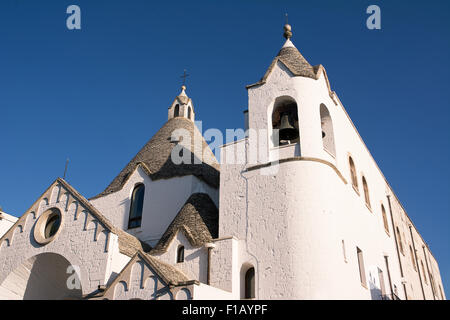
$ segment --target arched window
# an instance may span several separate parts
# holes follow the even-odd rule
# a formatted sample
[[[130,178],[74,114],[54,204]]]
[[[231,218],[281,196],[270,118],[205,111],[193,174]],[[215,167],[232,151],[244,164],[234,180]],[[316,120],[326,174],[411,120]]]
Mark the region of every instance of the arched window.
[[[174,117],[179,117],[179,105],[178,103],[175,107],[174,112]]]
[[[320,108],[321,125],[322,131],[322,140],[324,149],[332,155],[336,157],[335,144],[333,126],[332,120],[329,111],[325,105],[321,103]]]
[[[404,255],[403,245],[399,229],[398,228],[397,226],[396,229],[397,235],[399,246],[400,252]]]
[[[362,178],[363,189],[364,191],[365,201],[366,205],[370,208],[371,207],[370,200],[369,190],[368,187],[367,182],[364,176]]]
[[[275,146],[278,146],[296,143],[299,142],[298,115],[297,103],[293,99],[289,97],[280,97],[275,100],[274,109],[272,116],[273,142]],[[277,135],[275,133],[278,129],[278,139],[276,139]]]
[[[416,263],[415,261],[414,252],[410,244],[409,246],[411,258],[411,262],[415,271],[417,271]]]
[[[244,298],[247,299],[251,299],[255,298],[255,271],[254,267],[251,267],[246,271],[244,280],[245,284],[245,294]]]
[[[130,210],[128,227],[129,229],[134,228],[140,227],[142,218],[143,206],[145,190],[145,186],[143,184],[139,184],[134,188],[131,199],[131,203]]]
[[[180,245],[177,250],[177,263],[181,263],[184,262],[184,246]]]
[[[385,209],[383,204],[382,203],[381,208],[382,215],[384,227],[386,232],[389,234],[389,229],[387,217]]]
[[[187,115],[188,119],[191,119],[191,107],[188,107],[188,117]]]
[[[351,176],[352,184],[353,188],[358,192],[358,183],[356,171],[355,165],[353,160],[352,157],[349,157],[349,164]]]

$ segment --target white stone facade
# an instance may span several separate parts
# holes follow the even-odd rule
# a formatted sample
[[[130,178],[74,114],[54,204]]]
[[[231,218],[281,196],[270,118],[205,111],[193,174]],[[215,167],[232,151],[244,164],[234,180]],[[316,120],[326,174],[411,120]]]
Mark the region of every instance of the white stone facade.
[[[224,146],[221,150],[220,185],[214,186],[214,160],[209,149],[206,170],[188,167],[178,171],[165,163],[160,170],[173,170],[170,175],[161,175],[146,165],[144,156],[112,191],[87,200],[63,180],[56,180],[19,220],[6,224],[6,214],[0,222],[0,299],[303,299],[446,299],[437,261],[411,221],[362,140],[336,94],[332,92],[323,66],[312,67],[303,60],[297,65],[285,61],[300,55],[289,39],[283,48],[289,50],[289,56],[279,55],[261,82],[248,87],[248,111],[245,116],[250,130],[247,138]],[[298,141],[279,146],[274,134],[274,112],[287,104],[296,106]],[[173,125],[178,118],[194,122],[193,102],[187,96],[184,88],[169,108],[168,117]],[[128,227],[135,204],[134,192],[139,185],[145,186],[138,227]],[[50,210],[57,210],[60,224],[52,234]],[[155,142],[150,141],[148,150],[154,150]],[[351,157],[354,164],[353,177],[349,161]],[[163,139],[155,144],[171,143]],[[259,156],[255,159],[253,150],[258,150]],[[244,160],[233,164],[232,158]]]

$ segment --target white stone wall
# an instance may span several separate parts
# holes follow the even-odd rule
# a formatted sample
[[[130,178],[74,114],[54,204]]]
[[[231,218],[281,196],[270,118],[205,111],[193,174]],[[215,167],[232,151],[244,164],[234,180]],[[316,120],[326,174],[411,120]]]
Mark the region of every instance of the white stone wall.
[[[201,284],[193,286],[193,294],[192,298],[196,300],[230,300],[234,299],[231,293],[214,287],[213,286],[209,286],[201,283]],[[177,296],[177,301],[182,299],[179,299],[180,293]]]
[[[69,206],[67,197],[63,188],[58,200],[59,187],[55,184],[36,206],[31,211],[23,222],[14,229],[12,237],[10,236],[0,244],[0,284],[17,269],[28,261],[43,253],[53,253],[64,258],[69,264],[79,268],[83,294],[91,293],[100,285],[106,284],[109,277],[107,270],[118,270],[109,266],[112,262],[112,254],[117,255],[117,250],[108,241],[110,232],[100,227],[99,222],[87,211],[79,211],[78,217],[75,215],[78,202],[72,202]],[[57,208],[61,211],[62,219],[60,230],[55,239],[46,245],[41,245],[36,242],[33,234],[35,225],[41,214],[50,208]],[[114,242],[117,248],[117,241]]]
[[[390,193],[395,226],[400,232],[400,237],[397,236],[398,241],[402,243],[403,250],[400,254],[401,264],[403,272],[403,280],[407,294],[408,299],[424,299],[428,300],[439,299],[445,299],[445,293],[442,285],[442,281],[440,276],[439,267],[437,262],[410,219],[393,193]],[[413,258],[412,260],[410,246],[413,251]],[[399,288],[403,292],[403,288]]]
[[[233,284],[237,283],[232,280],[237,277],[233,272],[233,267],[236,263],[237,249],[237,239],[233,238],[228,238],[220,239],[220,238],[214,241],[215,247],[212,251],[211,258],[211,286],[227,291],[231,293],[236,293],[236,287],[233,291]]]
[[[324,74],[317,80],[292,76],[282,64],[278,62],[266,84],[249,89],[249,125],[251,129],[268,129],[266,156],[259,159],[260,165],[271,161],[292,157],[292,152],[281,151],[278,155],[271,144],[271,115],[276,97],[291,96],[298,104],[301,161],[284,162],[270,175],[265,168],[244,172],[249,166],[222,163],[227,153],[247,142],[246,140],[224,146],[221,152],[220,237],[233,236],[244,242],[238,249],[238,264],[252,263],[256,270],[257,298],[264,299],[376,299],[380,288],[377,272],[378,268],[383,271],[386,293],[391,293],[384,256],[388,257],[392,284],[398,288],[398,294],[403,300],[402,281],[409,280],[401,277],[387,198],[390,191],[384,177],[362,141],[338,99],[336,104],[330,96]],[[320,104],[326,105],[333,122],[336,158],[323,149],[320,114]],[[363,251],[366,279],[365,286],[361,285],[356,250],[356,246]],[[358,191],[353,190],[348,162],[349,154],[355,162],[358,181]],[[362,184],[362,175],[367,179],[371,206],[366,206]],[[386,208],[390,234],[385,232],[381,210],[381,204]],[[251,131],[248,141],[251,150],[256,142],[256,136]],[[411,280],[415,292],[419,289]],[[345,245],[345,260],[343,250],[342,239]]]
[[[166,263],[174,266],[187,275],[189,279],[195,279],[205,284],[207,280],[208,249],[204,247],[193,247],[182,231],[179,231],[173,239],[167,249],[167,251],[162,254],[155,257]],[[177,263],[177,250],[180,245],[184,246],[184,262],[180,263]]]

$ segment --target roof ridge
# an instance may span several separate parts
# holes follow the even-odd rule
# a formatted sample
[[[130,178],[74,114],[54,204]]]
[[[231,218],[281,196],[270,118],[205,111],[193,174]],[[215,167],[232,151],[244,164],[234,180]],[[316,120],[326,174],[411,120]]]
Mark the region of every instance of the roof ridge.
[[[141,256],[145,261],[155,269],[161,277],[165,276],[164,277],[167,284],[172,284],[176,285],[179,281],[175,282],[169,279],[165,273],[166,273],[166,271],[161,269],[160,265],[179,273],[180,275],[185,277],[185,281],[189,281],[189,277],[181,270],[175,266],[174,266],[163,261],[147,253],[140,251],[139,250],[137,254]]]

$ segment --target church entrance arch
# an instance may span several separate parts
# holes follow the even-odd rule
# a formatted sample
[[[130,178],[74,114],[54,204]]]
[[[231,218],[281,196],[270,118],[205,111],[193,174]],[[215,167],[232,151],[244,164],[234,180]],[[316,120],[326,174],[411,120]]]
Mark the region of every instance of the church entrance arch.
[[[7,276],[0,286],[0,299],[44,300],[79,299],[82,297],[82,291],[81,282],[78,275],[74,270],[69,261],[60,254],[52,253],[42,253],[32,257],[25,261]]]

